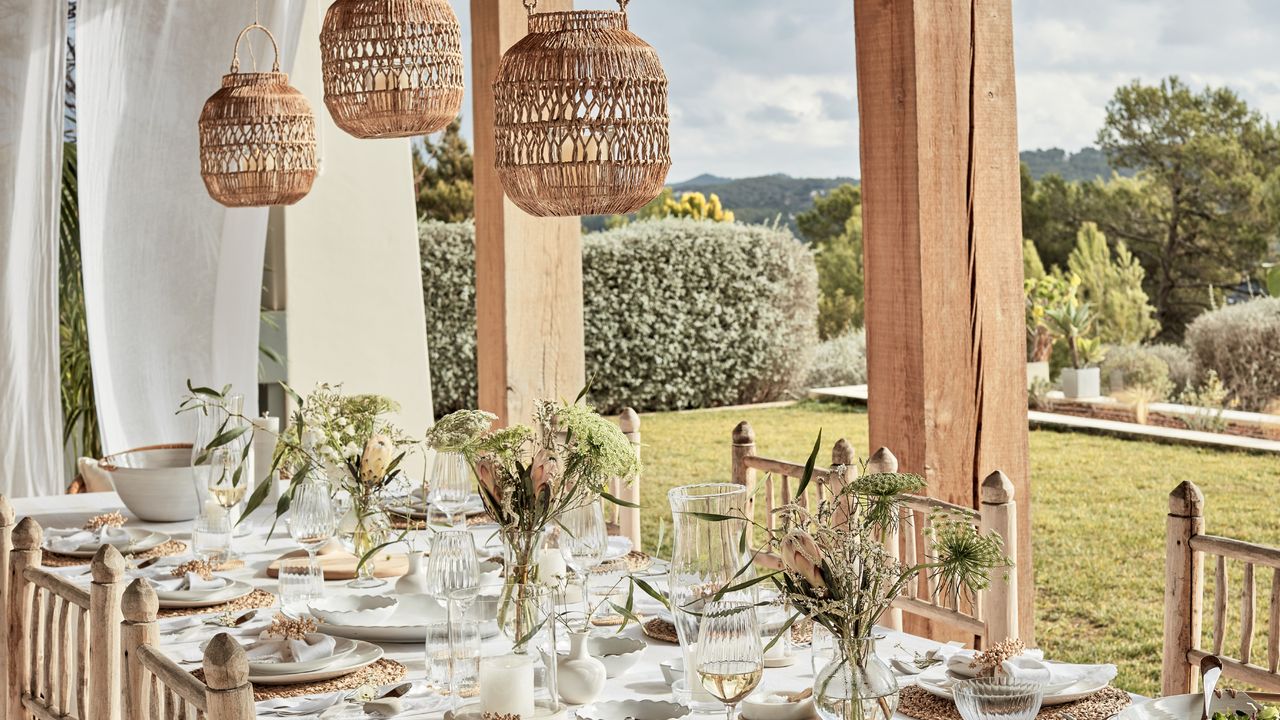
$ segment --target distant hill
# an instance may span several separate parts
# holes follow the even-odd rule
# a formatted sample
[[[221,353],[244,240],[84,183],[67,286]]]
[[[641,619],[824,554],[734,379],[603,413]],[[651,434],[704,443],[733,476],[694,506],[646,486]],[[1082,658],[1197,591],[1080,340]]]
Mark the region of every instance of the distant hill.
[[[1110,179],[1112,170],[1105,156],[1098,148],[1086,147],[1075,153],[1069,153],[1059,148],[1028,150],[1020,152],[1020,160],[1026,164],[1032,177],[1037,180],[1049,174],[1057,174],[1069,181],[1090,181],[1096,178]],[[1119,174],[1123,176],[1132,176],[1132,171],[1120,169]]]

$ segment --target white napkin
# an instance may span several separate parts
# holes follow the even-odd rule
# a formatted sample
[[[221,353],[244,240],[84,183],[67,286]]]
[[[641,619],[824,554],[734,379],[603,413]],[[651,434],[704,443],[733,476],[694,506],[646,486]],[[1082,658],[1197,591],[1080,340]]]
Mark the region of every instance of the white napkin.
[[[199,573],[189,572],[182,577],[173,577],[166,571],[165,576],[147,578],[151,585],[157,590],[170,591],[210,591],[223,588],[231,583],[227,578],[215,576],[206,581]]]
[[[306,662],[325,658],[333,655],[336,643],[333,637],[317,633],[309,633],[301,640],[283,639],[262,636],[259,640],[245,647],[248,661],[261,663],[280,662]]]
[[[1052,663],[1044,661],[1042,650],[1031,649],[1001,663],[1001,670],[1006,676],[1020,680],[1033,682],[1052,687],[1063,688],[1086,679],[1100,683],[1109,683],[1117,673],[1116,666],[1109,664],[1090,665],[1084,664]],[[979,669],[973,666],[977,651],[962,648],[951,654],[946,661],[946,668],[960,677],[974,677]]]
[[[105,526],[96,531],[87,530],[76,528],[52,528],[45,531],[48,548],[54,552],[63,553],[74,552],[87,545],[102,545],[108,542],[119,543],[128,543],[131,537],[127,530],[123,528]]]
[[[268,715],[282,715],[316,717],[322,712],[342,702],[347,694],[344,690],[324,695],[311,697],[294,697],[269,699],[256,703],[257,714]]]

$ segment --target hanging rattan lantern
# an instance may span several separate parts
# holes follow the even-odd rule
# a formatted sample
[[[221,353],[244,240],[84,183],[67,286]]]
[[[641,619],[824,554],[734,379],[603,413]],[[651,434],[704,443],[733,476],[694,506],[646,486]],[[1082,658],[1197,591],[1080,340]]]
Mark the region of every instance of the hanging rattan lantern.
[[[537,0],[523,0],[529,12],[529,33],[504,54],[494,84],[497,172],[508,198],[534,216],[564,216],[631,213],[661,193],[670,166],[667,101],[668,83],[656,51],[627,28],[626,0],[619,0],[620,11],[578,11],[533,13]]]
[[[230,73],[223,76],[221,88],[206,101],[198,122],[199,132],[201,174],[210,195],[218,202],[229,207],[287,205],[295,203],[309,192],[317,173],[315,120],[306,97],[289,84],[287,75],[279,70],[279,49],[274,37],[265,27],[255,23],[243,29],[236,40]],[[239,72],[238,46],[245,35],[256,27],[266,33],[276,51],[272,72]]]
[[[464,80],[460,24],[447,0],[338,0],[327,11],[320,36],[325,102],[336,125],[357,138],[384,138],[422,135],[443,129],[458,116],[463,98]]]

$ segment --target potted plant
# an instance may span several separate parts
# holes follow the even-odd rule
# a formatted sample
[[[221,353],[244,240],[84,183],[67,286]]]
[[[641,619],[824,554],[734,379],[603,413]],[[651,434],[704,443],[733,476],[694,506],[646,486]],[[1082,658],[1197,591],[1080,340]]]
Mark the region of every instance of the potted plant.
[[[1096,317],[1089,303],[1078,302],[1073,297],[1063,305],[1049,310],[1045,317],[1049,327],[1066,340],[1072,367],[1062,369],[1061,382],[1064,396],[1069,399],[1092,398],[1101,396],[1100,368],[1096,365],[1102,360],[1103,352],[1099,339],[1088,337]]]
[[[1050,312],[1064,307],[1073,296],[1079,281],[1074,275],[1070,281],[1059,274],[1054,274],[1026,280],[1024,286],[1026,309],[1027,353],[1027,380],[1029,390],[1039,381],[1047,384],[1050,380],[1050,360],[1056,339],[1054,330],[1048,323],[1047,316]]]

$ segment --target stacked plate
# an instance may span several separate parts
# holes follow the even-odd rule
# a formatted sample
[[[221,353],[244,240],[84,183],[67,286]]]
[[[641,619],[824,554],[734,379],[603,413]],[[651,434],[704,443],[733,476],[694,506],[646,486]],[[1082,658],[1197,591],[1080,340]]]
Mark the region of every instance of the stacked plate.
[[[446,621],[446,611],[434,597],[421,594],[396,595],[394,606],[387,611],[378,600],[382,596],[341,596],[314,601],[310,608],[311,612],[319,621],[318,631],[329,635],[374,643],[421,643],[426,635],[428,625]],[[496,618],[496,605],[482,596],[476,599],[473,611],[482,622],[481,633],[486,637],[496,634],[497,627],[490,617],[489,606],[494,605],[492,614]],[[369,606],[348,609],[352,604]]]
[[[245,582],[228,578],[216,576],[225,581],[221,587],[211,589],[191,590],[164,590],[156,588],[160,608],[196,608],[217,605],[233,601],[253,593],[254,587]]]
[[[380,659],[384,650],[369,642],[339,637],[335,641],[333,653],[327,657],[299,662],[253,661],[249,663],[249,682],[259,685],[282,685],[324,681],[344,676],[364,668]]]
[[[100,547],[104,545],[112,545],[123,554],[128,555],[149,551],[167,542],[172,538],[168,534],[139,528],[121,528],[124,532],[124,537],[108,539],[104,541],[96,540],[83,543],[73,550],[55,550],[49,545],[57,538],[46,536],[43,549],[70,557],[85,558],[93,557]]]
[[[433,517],[443,518],[438,509],[428,504],[422,494],[421,489],[416,489],[409,495],[401,499],[390,508],[392,512],[412,519],[421,520]],[[485,512],[483,502],[479,494],[471,494],[463,507],[456,513],[466,517],[479,515]]]
[[[1109,681],[1096,678],[1087,678],[1073,683],[1060,683],[1046,685],[1042,705],[1046,706],[1062,704],[1082,699],[1109,686]],[[934,696],[954,701],[953,692],[954,685],[964,679],[947,670],[944,666],[938,665],[930,668],[916,676],[917,685]]]

